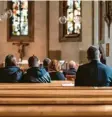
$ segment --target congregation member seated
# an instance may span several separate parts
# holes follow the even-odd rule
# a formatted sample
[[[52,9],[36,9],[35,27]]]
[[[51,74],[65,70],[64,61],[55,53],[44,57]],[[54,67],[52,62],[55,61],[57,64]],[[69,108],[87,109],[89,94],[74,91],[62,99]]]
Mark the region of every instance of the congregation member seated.
[[[77,67],[76,63],[74,61],[70,61],[69,64],[69,69],[64,71],[65,76],[68,75],[76,75]]]
[[[51,77],[51,80],[65,80],[64,74],[61,72],[61,67],[58,60],[52,60],[49,66],[49,73]]]
[[[39,67],[40,63],[39,59],[35,56],[31,56],[28,60],[29,67],[30,67],[27,71],[23,78],[22,82],[26,82],[39,83],[50,83],[51,81],[51,79],[49,73],[47,72],[46,71],[44,68],[41,68]]]
[[[78,67],[76,63],[74,61],[70,61],[68,65],[69,65],[69,69],[68,70],[64,70],[63,72],[65,76],[68,80],[74,80],[76,77],[76,72]]]
[[[51,61],[49,58],[45,58],[43,61],[43,66],[46,70],[47,71],[48,71],[48,67]]]
[[[105,65],[100,62],[100,58],[101,56],[98,48],[94,46],[90,46],[87,51],[87,55],[89,62],[88,64],[85,64],[81,66],[80,65],[76,74],[76,78],[75,83],[76,86],[110,86],[112,81],[112,70],[109,66]]]
[[[10,83],[19,82],[21,80],[23,73],[20,69],[21,68],[17,67],[17,61],[15,56],[13,55],[7,55],[5,59],[5,67],[4,68],[0,68],[0,82]]]
[[[106,64],[106,58],[103,47],[102,46],[101,44],[99,47],[100,55],[101,53],[100,61],[104,64]]]

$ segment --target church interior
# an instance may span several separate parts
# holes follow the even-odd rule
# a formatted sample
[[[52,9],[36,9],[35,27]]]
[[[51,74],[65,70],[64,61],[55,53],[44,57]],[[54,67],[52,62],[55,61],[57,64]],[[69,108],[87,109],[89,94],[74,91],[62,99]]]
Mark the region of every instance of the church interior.
[[[108,29],[111,33],[111,27],[111,23],[109,27],[108,26],[108,21],[105,20],[106,12],[104,6],[105,8],[105,6],[104,2],[82,1],[79,7],[80,7],[79,21],[81,26],[80,29],[80,33],[78,37],[77,36],[77,35],[72,37],[74,38],[68,36],[68,39],[66,36],[68,32],[65,30],[68,30],[63,27],[68,25],[67,24],[67,23],[64,24],[59,21],[60,18],[67,15],[65,12],[66,11],[67,13],[67,9],[61,1],[34,1],[31,6],[31,10],[29,10],[29,16],[30,24],[28,28],[30,29],[29,40],[23,37],[19,37],[18,35],[10,35],[12,30],[11,29],[11,24],[6,20],[8,19],[1,16],[2,19],[0,23],[0,39],[1,37],[0,44],[0,62],[1,64],[4,60],[5,56],[9,53],[13,54],[19,59],[20,57],[18,51],[19,45],[18,47],[17,45],[12,43],[24,42],[30,44],[27,46],[25,46],[25,54],[23,58],[25,60],[32,55],[36,55],[41,61],[46,57],[49,57],[55,59],[68,61],[73,60],[80,64],[81,63],[85,63],[86,61],[86,52],[87,48],[91,45],[97,45],[101,44],[106,52],[106,46],[108,43],[109,49],[109,55],[106,56],[107,62],[108,65],[112,65],[111,58],[112,58],[111,51],[111,34],[110,32],[110,35],[108,35]],[[10,6],[9,4],[9,8],[7,6],[7,1],[0,1],[0,12],[1,14],[5,13],[5,9],[6,9],[10,10]],[[8,18],[9,21],[12,18]],[[10,36],[12,36],[12,40],[11,38]],[[64,39],[65,36],[66,38]]]
[[[112,5],[112,1],[100,0],[34,0],[2,0],[0,3],[0,117],[69,117],[112,117],[112,49]]]

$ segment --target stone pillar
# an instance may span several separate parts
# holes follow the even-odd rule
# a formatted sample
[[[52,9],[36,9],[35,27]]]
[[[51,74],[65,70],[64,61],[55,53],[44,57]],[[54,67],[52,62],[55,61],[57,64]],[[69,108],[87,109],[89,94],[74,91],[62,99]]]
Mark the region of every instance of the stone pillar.
[[[96,47],[99,43],[99,11],[98,7],[99,7],[98,1],[94,1],[94,42],[93,40],[95,46],[96,44]]]

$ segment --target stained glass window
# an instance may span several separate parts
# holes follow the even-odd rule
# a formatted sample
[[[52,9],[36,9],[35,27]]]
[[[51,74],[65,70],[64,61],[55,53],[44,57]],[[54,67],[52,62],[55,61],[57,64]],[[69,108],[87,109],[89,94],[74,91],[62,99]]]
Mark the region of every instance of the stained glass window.
[[[28,35],[28,1],[24,0],[12,0],[13,5],[12,6],[12,13],[13,11],[12,20],[12,35],[20,36],[21,35]]]
[[[60,24],[60,36],[61,34],[60,39],[60,40],[64,39],[62,40],[67,41],[65,40],[70,41],[70,39],[71,37],[73,42],[74,41],[78,40],[81,36],[81,11],[82,13],[81,6],[81,2],[82,4],[81,0],[69,0],[65,1],[60,1],[60,16],[66,16],[67,20],[68,21],[64,24]],[[66,39],[69,38],[68,40]]]
[[[12,1],[8,1],[8,9],[11,9],[12,11],[12,17],[7,20],[7,28],[8,26],[7,30],[8,34],[7,35],[7,40],[10,41],[25,41],[23,42],[27,41],[25,42],[30,41],[34,41],[34,1],[24,0],[10,0]]]
[[[67,20],[68,18],[67,27],[67,34],[72,34],[77,33],[75,34],[80,34],[81,26],[81,20],[80,22],[81,14],[81,4],[80,0],[74,0],[76,1],[72,0],[67,0]]]

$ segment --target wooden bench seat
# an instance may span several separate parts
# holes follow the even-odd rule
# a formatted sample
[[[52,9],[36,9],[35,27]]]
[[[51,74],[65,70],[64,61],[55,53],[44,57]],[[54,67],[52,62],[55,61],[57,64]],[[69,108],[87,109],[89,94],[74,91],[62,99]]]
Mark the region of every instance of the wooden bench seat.
[[[41,85],[35,84],[34,83],[34,87],[31,83],[31,86],[29,83],[28,85],[26,84],[22,85],[24,84],[20,85],[22,84],[17,85],[9,84],[11,85],[7,84],[9,85],[4,84],[6,85],[0,85],[0,90],[112,90],[112,87],[81,87],[67,86],[53,86],[53,87],[50,85],[45,86],[44,84],[43,87],[41,83]]]
[[[112,90],[112,87],[79,87],[81,86],[77,87],[73,86],[74,85],[72,81],[60,81],[62,82],[58,81],[54,81],[51,83],[0,83],[0,90],[68,90],[66,89],[71,90]],[[73,84],[70,86],[64,86],[61,84]]]
[[[90,106],[86,105],[66,105],[68,106],[62,105],[37,105],[39,106],[35,105],[16,105],[18,106],[13,105],[9,106],[5,105],[6,106],[1,105],[3,106],[0,106],[0,117],[112,117],[112,105],[88,105]]]
[[[112,87],[66,87],[62,87],[61,83],[57,85],[57,83],[52,83],[50,84],[52,85],[46,84],[43,87],[43,84],[32,84],[20,83],[15,84],[11,83],[12,84],[8,84],[2,83],[4,84],[0,84],[0,117],[104,117],[112,117]]]
[[[45,86],[52,87],[62,86],[62,84],[74,84],[74,82],[72,81],[53,81],[50,83],[0,83],[0,88],[5,87],[3,88],[16,87],[34,87],[32,88],[37,87],[41,87],[39,86],[43,87],[47,87]]]
[[[0,105],[4,105],[2,104],[7,105],[30,105],[34,104],[35,105],[109,105],[107,104],[112,105],[112,98],[98,97],[100,98],[96,97],[98,98],[71,98],[67,97],[69,98],[0,98]]]
[[[71,98],[75,98],[78,97],[78,98],[80,97],[85,98],[89,97],[87,98],[94,97],[112,97],[112,90],[0,90],[0,97],[31,97],[35,98],[33,97],[40,98],[69,98],[67,97]]]

